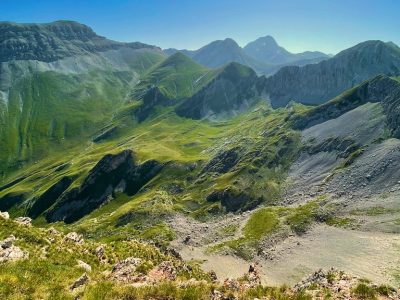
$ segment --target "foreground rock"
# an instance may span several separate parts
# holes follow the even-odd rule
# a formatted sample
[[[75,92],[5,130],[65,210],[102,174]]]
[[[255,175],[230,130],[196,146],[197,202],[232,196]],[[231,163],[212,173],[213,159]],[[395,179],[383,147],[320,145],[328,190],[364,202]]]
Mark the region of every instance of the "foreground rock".
[[[145,281],[146,279],[143,275],[136,274],[136,270],[137,266],[141,264],[142,260],[138,258],[130,257],[114,265],[111,274],[112,279],[113,279],[120,282],[127,283],[133,283]]]
[[[87,274],[85,273],[79,278],[70,286],[70,290],[73,291],[74,291],[79,288],[85,285],[89,282],[89,278]]]
[[[67,234],[64,239],[65,241],[74,242],[74,243],[82,245],[84,242],[83,236],[82,235],[75,232],[71,232]]]
[[[304,292],[312,297],[312,299],[323,299],[324,296],[331,295],[330,299],[391,299],[400,299],[400,293],[393,288],[385,285],[379,286],[370,283],[369,281],[363,280],[357,277],[349,275],[333,268],[327,271],[321,269],[313,273],[294,286],[293,291],[296,292]]]
[[[5,219],[3,220],[7,220],[11,217],[9,217],[9,213],[7,212],[1,212],[0,210],[0,218]]]
[[[18,247],[14,246],[13,244],[16,239],[13,235],[10,236],[1,242],[0,240],[0,263],[5,262],[17,261],[20,260],[28,258],[29,256],[28,252],[22,250]]]
[[[28,217],[19,217],[14,220],[14,221],[20,224],[21,225],[28,226],[32,226],[32,219]]]

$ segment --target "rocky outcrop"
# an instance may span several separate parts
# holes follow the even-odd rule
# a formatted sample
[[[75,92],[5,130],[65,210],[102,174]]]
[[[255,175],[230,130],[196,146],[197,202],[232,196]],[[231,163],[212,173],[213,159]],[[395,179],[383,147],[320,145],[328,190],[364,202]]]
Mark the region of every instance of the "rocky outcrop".
[[[132,151],[126,150],[115,155],[109,154],[103,157],[93,168],[80,187],[75,188],[62,195],[60,199],[46,215],[46,219],[50,222],[62,221],[69,223],[76,221],[112,199],[115,192],[123,192],[129,195],[133,195],[162,169],[163,165],[153,160],[147,161],[138,166],[134,161]]]
[[[20,248],[13,245],[14,241],[16,240],[15,236],[12,235],[2,241],[0,241],[0,263],[7,262],[15,261],[25,259],[29,257],[29,253],[20,249]]]
[[[8,212],[1,212],[0,210],[0,218],[5,219],[3,220],[8,220],[10,217]]]
[[[210,172],[214,172],[220,174],[225,173],[232,169],[237,163],[239,159],[239,157],[238,153],[240,149],[238,148],[234,148],[221,152],[211,159],[209,163],[203,168],[202,173]]]
[[[263,197],[253,197],[247,193],[243,191],[238,191],[232,188],[226,188],[228,189],[214,191],[207,196],[206,199],[209,202],[215,202],[220,201],[222,206],[226,209],[227,212],[231,212],[244,211],[253,209],[263,201]]]
[[[78,267],[83,269],[87,272],[91,272],[92,271],[92,267],[88,264],[81,260],[77,260],[77,263]]]
[[[79,288],[85,285],[89,282],[89,278],[87,274],[85,273],[80,277],[70,286],[70,290],[73,291],[74,291]]]
[[[11,192],[4,195],[4,196],[0,198],[0,210],[3,211],[7,211],[13,207],[18,205],[22,203],[25,199],[26,200],[27,195],[25,193],[15,192]]]
[[[123,43],[112,41],[98,35],[89,27],[85,25],[70,21],[58,21],[53,23],[41,24],[22,24],[7,22],[0,22],[0,62],[15,60],[37,60],[47,62],[55,61],[67,57],[77,55],[83,55],[88,53],[99,52],[126,47],[134,49],[147,48],[155,48],[155,47],[140,43]]]
[[[175,110],[179,116],[195,119],[200,119],[205,117],[212,118],[227,115],[232,115],[249,107],[257,100],[258,93],[256,88],[257,76],[253,70],[237,63],[230,63],[209,83],[198,92],[191,97],[183,101]]]
[[[400,48],[392,43],[386,43],[379,41],[367,41],[341,52],[332,58],[321,62],[317,64],[312,64],[301,67],[293,66],[283,68],[274,75],[264,79],[264,84],[265,93],[269,95],[273,107],[283,107],[292,100],[303,103],[310,104],[321,104],[341,93],[359,84],[364,81],[381,74],[391,76],[400,74]]]
[[[46,210],[52,206],[61,195],[62,193],[66,191],[73,181],[72,177],[63,177],[62,179],[52,186],[47,190],[38,198],[33,201],[33,205],[28,209],[28,215],[33,218],[36,218]]]
[[[26,226],[32,226],[32,219],[28,217],[18,217],[17,219],[16,217],[14,221],[21,225]]]
[[[142,281],[142,276],[138,276],[138,274],[136,274],[136,267],[141,264],[142,260],[138,258],[130,257],[114,265],[111,274],[112,279],[113,279],[120,282],[128,283],[132,283]]]
[[[76,244],[82,245],[84,242],[83,236],[82,235],[75,232],[70,232],[64,237],[64,241],[71,242],[75,243]]]

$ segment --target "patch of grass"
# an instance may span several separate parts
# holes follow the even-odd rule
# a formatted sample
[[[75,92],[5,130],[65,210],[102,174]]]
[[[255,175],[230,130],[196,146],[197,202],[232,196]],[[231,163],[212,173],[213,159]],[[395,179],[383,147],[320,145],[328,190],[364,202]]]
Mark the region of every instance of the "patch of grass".
[[[352,291],[353,295],[354,295],[360,299],[365,300],[372,300],[376,299],[376,291],[371,287],[365,283],[359,283]]]
[[[342,228],[346,228],[351,227],[357,224],[355,219],[350,218],[346,217],[342,217],[332,216],[326,220],[326,224],[330,226],[333,226]]]
[[[396,213],[396,212],[400,211],[400,210],[396,209],[387,208],[380,206],[372,206],[374,207],[370,207],[361,209],[356,209],[350,212],[351,214],[356,215],[376,216],[386,214]]]
[[[259,210],[252,214],[250,218],[243,229],[243,233],[246,239],[254,240],[258,240],[264,236],[269,234],[275,229],[279,222],[276,214],[273,209],[265,208]]]
[[[295,233],[300,234],[304,234],[311,225],[315,219],[317,213],[318,203],[313,201],[303,205],[298,206],[291,211],[286,220],[288,224]]]

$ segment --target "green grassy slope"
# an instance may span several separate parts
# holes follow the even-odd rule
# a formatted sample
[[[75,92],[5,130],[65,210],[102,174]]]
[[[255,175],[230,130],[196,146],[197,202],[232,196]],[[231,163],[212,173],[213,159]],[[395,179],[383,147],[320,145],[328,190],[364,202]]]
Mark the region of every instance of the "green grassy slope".
[[[6,172],[13,172],[17,168],[21,167],[28,161],[38,160],[52,151],[61,151],[85,141],[106,124],[125,102],[127,95],[137,80],[138,73],[143,74],[149,68],[163,59],[163,55],[150,51],[140,50],[125,53],[124,58],[132,69],[123,71],[114,68],[93,70],[87,73],[75,74],[64,74],[51,71],[38,73],[26,70],[26,75],[18,78],[13,82],[8,94],[8,103],[0,103],[0,143],[1,147],[0,156],[0,177],[4,177]]]
[[[179,99],[190,96],[207,82],[213,75],[215,71],[206,68],[198,64],[188,57],[183,54],[178,52],[156,65],[145,74],[141,79],[139,84],[135,88],[132,94],[134,99],[139,98],[151,87],[157,87],[168,99]]]
[[[152,158],[167,164],[163,171],[144,187],[137,195],[129,196],[122,193],[115,194],[114,199],[78,222],[69,226],[87,234],[105,238],[111,235],[115,237],[136,236],[166,242],[174,235],[164,223],[165,215],[178,211],[200,218],[204,218],[213,214],[224,213],[225,209],[219,202],[210,202],[205,199],[210,193],[220,190],[234,188],[231,193],[244,194],[247,202],[254,203],[264,202],[271,203],[279,196],[281,184],[285,177],[285,172],[297,153],[299,142],[298,134],[286,127],[281,127],[287,115],[286,110],[272,111],[262,103],[254,110],[225,122],[216,122],[193,120],[178,117],[173,111],[166,109],[159,113],[159,117],[126,128],[121,136],[99,143],[88,142],[62,153],[56,153],[10,176],[4,183],[20,178],[22,181],[0,191],[0,198],[12,194],[25,194],[25,200],[9,210],[14,216],[23,214],[33,201],[65,176],[75,179],[70,188],[79,185],[92,167],[107,153],[116,153],[126,149],[132,149],[139,163]],[[203,169],[211,159],[230,148],[238,149],[239,160],[231,170],[223,173],[204,173]],[[45,225],[43,216],[34,221],[38,224]],[[172,190],[177,186],[183,191],[177,193]]]

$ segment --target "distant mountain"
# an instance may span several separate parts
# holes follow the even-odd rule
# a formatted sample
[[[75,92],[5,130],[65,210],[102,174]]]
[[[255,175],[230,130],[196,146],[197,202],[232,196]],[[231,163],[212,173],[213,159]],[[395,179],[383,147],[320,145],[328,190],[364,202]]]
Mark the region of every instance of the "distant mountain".
[[[217,68],[232,62],[236,62],[250,67],[260,74],[269,75],[273,74],[283,67],[289,65],[296,65],[300,66],[313,63],[319,62],[325,59],[329,58],[329,56],[320,52],[311,52],[309,51],[297,54],[291,53],[279,46],[271,36],[266,36],[248,44],[245,48],[241,48],[233,39],[229,38],[215,41],[197,50],[180,50],[172,48],[163,50],[166,55],[171,55],[180,52],[192,58],[197,62],[205,66],[212,68]]]
[[[280,65],[293,63],[298,64],[297,62],[305,61],[305,62],[312,63],[318,62],[323,60],[329,58],[329,56],[321,52],[315,51],[308,51],[301,53],[295,54],[288,51],[282,47],[278,45],[274,38],[270,36],[265,36],[247,44],[243,49],[247,55],[267,64],[275,64]],[[305,63],[303,62],[299,64],[301,65]]]
[[[205,66],[212,68],[218,68],[232,62],[236,62],[253,68],[257,72],[263,74],[269,74],[275,70],[275,66],[269,65],[257,60],[252,57],[247,55],[239,45],[231,38],[226,38],[228,39],[214,41],[199,49],[194,51],[186,50],[168,49],[163,51],[168,55],[174,54],[178,51],[190,57],[197,62]]]
[[[312,64],[301,67],[297,66],[292,66],[284,67],[273,76],[263,79],[265,92],[269,95],[271,102],[274,107],[285,106],[288,102],[292,100],[308,104],[321,104],[348,89],[355,86],[360,83],[377,75],[382,74],[390,76],[395,76],[400,74],[400,48],[393,43],[385,43],[381,41],[366,41],[343,51],[331,58],[316,64]]]
[[[123,43],[109,40],[96,34],[90,27],[73,21],[57,21],[52,23],[42,24],[22,24],[7,22],[0,22],[0,62],[15,60],[37,60],[47,62],[55,61],[66,57],[115,49],[123,47],[128,47],[133,49],[148,48],[157,48],[141,43]]]

